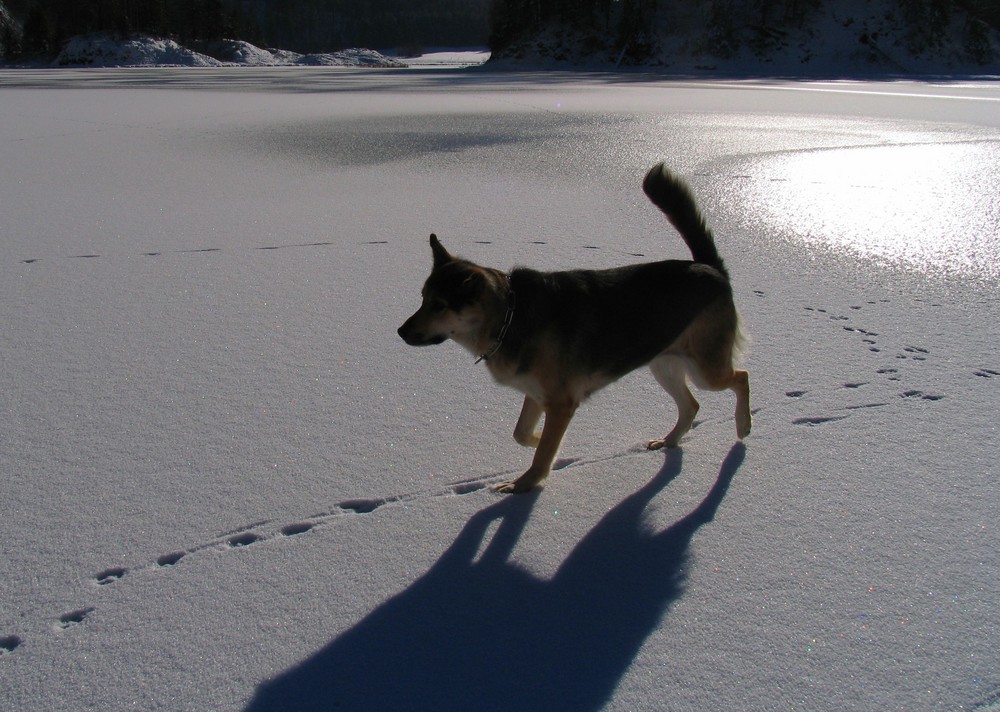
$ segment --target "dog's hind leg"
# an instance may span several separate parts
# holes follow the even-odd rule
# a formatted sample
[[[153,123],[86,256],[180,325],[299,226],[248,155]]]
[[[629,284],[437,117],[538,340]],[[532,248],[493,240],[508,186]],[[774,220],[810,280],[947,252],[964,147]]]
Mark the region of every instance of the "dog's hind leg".
[[[568,402],[549,405],[544,408],[545,421],[531,465],[527,471],[515,480],[497,485],[493,490],[502,493],[521,493],[530,491],[549,475],[567,429],[579,402],[566,401]]]
[[[535,431],[543,413],[543,408],[541,404],[529,396],[525,396],[524,403],[513,433],[514,440],[519,444],[526,447],[536,447],[539,443],[540,437]]]
[[[735,418],[737,435],[740,440],[746,437],[750,434],[752,420],[750,406],[749,372],[745,370],[737,370],[730,367],[728,373],[712,374],[706,378],[706,387],[715,390],[732,390],[736,396]]]
[[[716,391],[727,390],[733,391],[736,396],[735,419],[737,435],[739,439],[743,439],[750,433],[752,421],[750,406],[750,398],[749,375],[748,371],[735,369],[731,366],[731,356],[727,355],[725,361],[717,362],[713,364],[709,363],[707,359],[698,364],[698,373],[693,375],[695,382],[701,387]]]
[[[705,310],[689,327],[682,338],[682,344],[689,368],[688,374],[697,387],[715,391],[730,390],[736,394],[735,418],[737,435],[741,440],[748,435],[751,429],[750,392],[748,371],[734,369],[733,360],[741,339],[737,313],[731,302],[721,301]]]
[[[681,358],[670,355],[662,355],[650,362],[650,369],[657,381],[677,404],[678,418],[674,428],[664,438],[650,441],[647,445],[647,449],[673,448],[678,446],[681,439],[691,428],[700,406],[687,385],[685,363]]]

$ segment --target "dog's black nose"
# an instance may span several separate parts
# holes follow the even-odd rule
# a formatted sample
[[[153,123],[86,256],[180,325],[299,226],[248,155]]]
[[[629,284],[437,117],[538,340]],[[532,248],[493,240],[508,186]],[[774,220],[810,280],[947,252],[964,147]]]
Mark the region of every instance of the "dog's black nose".
[[[397,332],[402,339],[409,345],[418,345],[422,340],[421,335],[415,332],[415,330],[410,326],[409,321],[398,328]]]

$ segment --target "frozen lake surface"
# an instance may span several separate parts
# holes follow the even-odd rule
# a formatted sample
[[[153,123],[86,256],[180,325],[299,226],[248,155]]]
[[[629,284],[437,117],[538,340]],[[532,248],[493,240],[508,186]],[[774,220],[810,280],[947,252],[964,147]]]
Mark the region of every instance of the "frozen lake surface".
[[[687,81],[637,75],[235,68],[231,69],[0,71],[0,465],[4,474],[0,511],[0,709],[610,709],[986,709],[1000,698],[1000,597],[996,413],[1000,404],[1000,86],[994,83]],[[701,419],[680,450],[665,456],[639,447],[672,425],[672,403],[643,371],[595,395],[571,424],[558,470],[538,495],[501,498],[487,487],[524,469],[530,456],[509,438],[520,404],[455,344],[410,350],[394,331],[415,306],[430,263],[426,235],[434,230],[451,250],[491,266],[598,267],[685,255],[683,244],[638,189],[644,170],[660,159],[688,177],[714,229],[749,333],[755,425],[745,447],[735,445],[730,395],[703,394]]]

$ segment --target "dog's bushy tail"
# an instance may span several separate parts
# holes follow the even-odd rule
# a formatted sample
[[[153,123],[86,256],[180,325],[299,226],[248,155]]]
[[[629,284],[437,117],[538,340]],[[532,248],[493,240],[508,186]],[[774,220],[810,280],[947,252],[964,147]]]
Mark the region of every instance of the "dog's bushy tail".
[[[694,261],[709,265],[726,274],[725,265],[717,250],[711,230],[707,226],[688,185],[661,162],[649,170],[643,182],[643,190],[652,202],[663,211],[671,223],[679,232],[691,251]]]

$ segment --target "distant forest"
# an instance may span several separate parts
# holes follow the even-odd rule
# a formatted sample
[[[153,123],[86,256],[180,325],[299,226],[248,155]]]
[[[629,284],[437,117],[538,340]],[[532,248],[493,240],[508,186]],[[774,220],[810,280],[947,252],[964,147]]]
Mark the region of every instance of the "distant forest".
[[[140,33],[172,38],[189,46],[221,39],[243,39],[260,46],[309,53],[356,47],[413,51],[435,46],[488,46],[497,57],[516,52],[517,44],[541,37],[573,36],[578,43],[574,51],[618,56],[619,62],[640,63],[656,52],[657,33],[668,28],[707,32],[714,46],[725,50],[739,33],[757,32],[757,41],[765,45],[778,33],[803,25],[819,8],[837,0],[583,0],[0,0],[0,50],[9,55],[49,55],[57,53],[71,36],[100,31],[122,36]],[[948,13],[959,8],[995,28],[1000,27],[1000,0],[894,0],[899,12],[909,21],[916,35],[930,35]]]
[[[263,38],[267,45],[302,52],[326,51],[351,47],[413,49],[440,46],[485,46],[488,38],[488,0],[242,0],[243,11],[253,16],[262,29]]]
[[[485,46],[488,36],[488,0],[260,0],[0,0],[0,12],[4,7],[17,22],[3,26],[0,43],[8,54],[44,55],[57,53],[69,38],[79,34],[105,32],[121,36],[142,33],[173,38],[190,45],[222,39],[242,39],[258,45],[307,53],[357,47],[414,49],[432,46]]]
[[[627,64],[642,64],[655,54],[659,32],[687,31],[694,35],[704,33],[716,53],[724,54],[739,44],[741,36],[749,35],[762,51],[788,29],[801,28],[824,7],[836,4],[836,0],[703,0],[696,2],[681,0],[491,0],[489,47],[495,56],[516,55],[520,44],[538,39],[558,48],[570,36],[576,44],[568,53],[617,55]],[[895,0],[895,13],[909,25],[913,50],[934,43],[934,35],[941,31],[956,10],[996,28],[1000,28],[1000,0]]]

